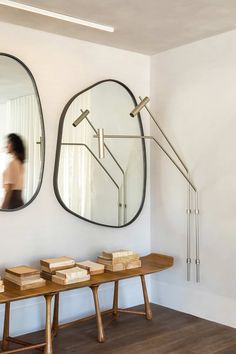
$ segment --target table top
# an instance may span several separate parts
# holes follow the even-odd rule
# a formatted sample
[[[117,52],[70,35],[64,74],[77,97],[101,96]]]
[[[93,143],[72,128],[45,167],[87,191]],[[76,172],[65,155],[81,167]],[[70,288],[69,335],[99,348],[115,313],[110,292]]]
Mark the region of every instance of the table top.
[[[7,284],[3,293],[0,293],[0,304],[8,302],[16,301],[39,296],[47,295],[70,290],[77,289],[85,287],[98,286],[102,284],[119,280],[126,279],[142,275],[150,274],[162,271],[169,268],[173,265],[174,261],[173,257],[156,253],[152,253],[146,256],[142,257],[141,256],[142,266],[143,267],[115,272],[106,271],[102,274],[96,275],[91,276],[90,280],[82,282],[72,284],[68,285],[62,285],[54,283],[50,281],[46,281],[46,285],[42,287],[37,288],[28,290],[18,290],[11,286]]]

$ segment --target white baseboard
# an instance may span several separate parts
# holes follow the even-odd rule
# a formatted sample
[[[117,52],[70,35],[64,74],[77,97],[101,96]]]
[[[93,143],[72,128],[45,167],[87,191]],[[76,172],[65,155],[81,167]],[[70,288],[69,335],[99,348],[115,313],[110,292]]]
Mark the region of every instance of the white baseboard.
[[[158,281],[158,279],[154,276],[151,280],[151,301],[156,304],[157,304],[202,318],[236,328],[236,299],[217,295],[212,293],[200,291],[196,288],[173,285],[168,283]]]

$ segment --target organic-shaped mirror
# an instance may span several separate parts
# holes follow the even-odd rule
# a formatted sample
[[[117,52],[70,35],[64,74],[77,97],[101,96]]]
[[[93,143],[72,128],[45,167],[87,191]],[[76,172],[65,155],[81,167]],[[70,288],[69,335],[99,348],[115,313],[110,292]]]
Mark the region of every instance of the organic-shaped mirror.
[[[136,104],[133,94],[124,84],[114,80],[105,80],[99,82],[76,95],[68,102],[64,109],[60,120],[58,138],[54,177],[54,185],[56,196],[63,207],[71,213],[85,220],[102,225],[114,227],[122,227],[131,223],[136,219],[142,208],[145,196],[146,178],[146,157],[144,141],[135,139],[113,140],[106,142],[106,159],[98,159],[97,139],[93,137],[99,127],[105,128],[107,133],[119,134],[123,133],[141,135],[143,134],[141,119],[131,118],[129,114]]]
[[[0,53],[0,210],[7,211],[18,210],[28,205],[36,196],[41,186],[44,162],[44,128],[42,112],[39,95],[34,78],[28,68],[18,59],[10,55],[4,53]]]

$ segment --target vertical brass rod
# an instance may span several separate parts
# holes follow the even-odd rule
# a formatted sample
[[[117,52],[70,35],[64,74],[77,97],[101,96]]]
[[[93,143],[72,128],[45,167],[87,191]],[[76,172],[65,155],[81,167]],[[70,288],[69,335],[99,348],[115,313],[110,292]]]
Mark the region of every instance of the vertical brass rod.
[[[191,277],[191,217],[190,219],[191,213],[191,192],[190,185],[188,182],[187,195],[187,208],[186,213],[187,211],[187,256],[186,260],[187,266],[187,281],[190,281]],[[190,176],[188,173],[188,177],[190,180]]]
[[[200,245],[199,228],[199,217],[198,200],[198,194],[196,191],[195,196],[195,224],[196,242],[196,258],[195,262],[196,266],[196,282],[200,282],[200,260],[199,251]]]

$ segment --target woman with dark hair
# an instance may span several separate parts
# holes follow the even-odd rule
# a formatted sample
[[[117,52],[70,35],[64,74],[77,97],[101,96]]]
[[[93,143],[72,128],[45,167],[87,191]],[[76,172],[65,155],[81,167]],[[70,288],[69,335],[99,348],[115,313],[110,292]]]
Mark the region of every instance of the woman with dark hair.
[[[3,174],[3,186],[5,190],[5,194],[2,206],[2,209],[14,209],[23,206],[22,192],[23,188],[24,174],[25,148],[22,139],[16,134],[12,133],[7,136],[7,152],[12,155],[12,159]]]

